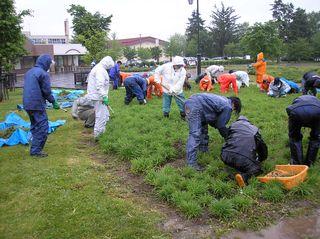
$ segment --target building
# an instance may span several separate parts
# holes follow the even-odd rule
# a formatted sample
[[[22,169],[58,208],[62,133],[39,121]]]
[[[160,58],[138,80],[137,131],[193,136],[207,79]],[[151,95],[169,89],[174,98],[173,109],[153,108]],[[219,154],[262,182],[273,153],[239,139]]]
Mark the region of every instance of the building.
[[[118,40],[121,45],[125,47],[129,47],[137,49],[140,48],[146,48],[159,47],[162,51],[162,56],[160,57],[160,61],[167,60],[167,59],[164,54],[164,50],[166,45],[168,42],[165,41],[160,39],[149,36],[145,37],[140,37],[142,36],[135,38],[120,39]]]
[[[26,36],[25,47],[28,53],[27,55],[22,57],[15,67],[15,71],[20,74],[24,73],[32,67],[33,67],[36,61],[37,57],[43,54],[49,54],[53,58],[55,62],[55,66],[50,70],[53,72],[70,72],[77,71],[78,67],[81,65],[81,61],[80,57],[86,53],[85,47],[80,44],[69,44],[69,25],[67,19],[64,24],[65,30],[65,35],[33,35],[29,32],[24,32],[25,36]]]

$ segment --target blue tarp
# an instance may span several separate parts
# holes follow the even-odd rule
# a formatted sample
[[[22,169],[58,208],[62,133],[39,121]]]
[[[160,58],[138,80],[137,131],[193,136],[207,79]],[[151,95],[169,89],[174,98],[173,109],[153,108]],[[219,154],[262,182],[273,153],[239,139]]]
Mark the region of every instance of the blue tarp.
[[[12,112],[8,114],[7,114],[4,122],[0,122],[0,131],[13,127],[16,129],[11,135],[8,139],[6,139],[0,138],[0,148],[4,145],[6,145],[10,146],[20,144],[18,143],[24,144],[28,144],[31,138],[31,134],[29,130],[28,129],[30,129],[30,122],[28,122],[24,120],[17,114],[13,112]],[[56,128],[66,123],[66,120],[58,120],[54,122],[49,121],[49,128],[48,133],[51,133],[56,130]],[[28,130],[26,131],[21,128],[27,129]]]

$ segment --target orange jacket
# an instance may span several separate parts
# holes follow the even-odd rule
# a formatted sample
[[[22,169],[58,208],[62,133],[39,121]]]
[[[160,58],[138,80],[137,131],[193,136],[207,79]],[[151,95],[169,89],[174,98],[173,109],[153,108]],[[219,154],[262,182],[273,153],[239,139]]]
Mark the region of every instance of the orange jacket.
[[[253,67],[256,69],[257,83],[261,84],[262,82],[262,75],[266,74],[266,65],[267,65],[265,61],[264,60],[264,56],[262,52],[260,52],[257,56],[257,62],[253,64]]]
[[[238,95],[238,89],[236,79],[237,79],[235,75],[231,74],[223,74],[218,77],[218,82],[220,85],[220,89],[221,93],[225,93],[229,91],[229,88],[231,84],[233,89],[233,90],[236,95]]]
[[[270,75],[264,74],[262,78],[262,83],[260,85],[260,89],[266,91],[268,91],[270,83],[273,81],[274,81],[274,77]]]
[[[120,72],[120,75],[121,83],[123,83],[127,77],[131,76],[133,74],[122,72]]]
[[[161,85],[155,82],[154,75],[150,76],[147,80],[148,83],[147,88],[147,98],[150,99],[152,98],[152,93],[153,91],[155,95],[159,97],[161,97],[163,93],[163,90]],[[162,75],[160,78],[160,79],[162,83]]]
[[[212,90],[213,88],[212,82],[209,76],[206,75],[206,76],[201,79],[199,85],[200,90],[202,91],[206,91],[208,92]]]

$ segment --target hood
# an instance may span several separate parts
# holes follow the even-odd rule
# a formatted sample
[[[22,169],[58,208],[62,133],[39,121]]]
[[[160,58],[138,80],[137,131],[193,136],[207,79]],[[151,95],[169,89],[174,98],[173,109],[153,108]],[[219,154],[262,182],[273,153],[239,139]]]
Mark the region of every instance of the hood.
[[[184,67],[185,64],[183,58],[180,56],[175,56],[172,61],[172,64],[175,65],[183,65]]]
[[[257,56],[257,61],[259,61],[263,60],[264,56],[263,52],[260,52]]]
[[[114,62],[112,58],[109,56],[107,56],[103,58],[99,63],[100,64],[104,67],[102,68],[108,69],[112,68],[114,66]]]
[[[36,62],[36,66],[41,67],[43,70],[48,71],[52,62],[52,59],[50,55],[46,54],[42,55],[41,55],[37,58]]]
[[[224,72],[224,68],[221,64],[218,68],[219,72]]]
[[[240,115],[237,120],[238,121],[242,120],[247,121],[249,122],[248,118],[244,117],[246,116]]]

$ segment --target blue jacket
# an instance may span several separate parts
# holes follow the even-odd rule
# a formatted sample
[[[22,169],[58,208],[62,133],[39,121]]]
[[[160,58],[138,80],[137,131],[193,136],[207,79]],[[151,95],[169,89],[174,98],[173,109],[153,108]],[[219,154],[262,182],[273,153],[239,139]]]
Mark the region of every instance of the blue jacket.
[[[119,64],[116,64],[110,69],[109,74],[110,78],[113,80],[120,77],[120,68]]]
[[[228,122],[229,121],[231,116],[232,110],[231,100],[223,96],[207,93],[202,93],[198,94],[194,94],[186,101],[186,105],[190,104],[187,102],[193,102],[197,105],[201,107],[202,116],[201,119],[202,123],[206,123],[218,129],[225,127]]]
[[[52,104],[55,100],[51,92],[50,77],[47,71],[50,67],[52,60],[50,55],[42,55],[37,58],[36,65],[25,74],[24,79],[23,102],[23,106],[25,110],[45,110],[46,106],[46,99]]]
[[[143,95],[137,96],[137,98],[142,98],[142,99],[146,97],[147,86],[147,82],[144,78],[137,74],[133,74],[135,75],[129,76],[129,77],[125,79],[124,85],[126,86],[137,87],[137,86],[141,88],[142,92]]]
[[[281,77],[280,80],[282,80],[286,82],[289,86],[297,92],[297,93],[301,91],[301,89],[298,84],[292,81],[285,79],[287,78]]]

